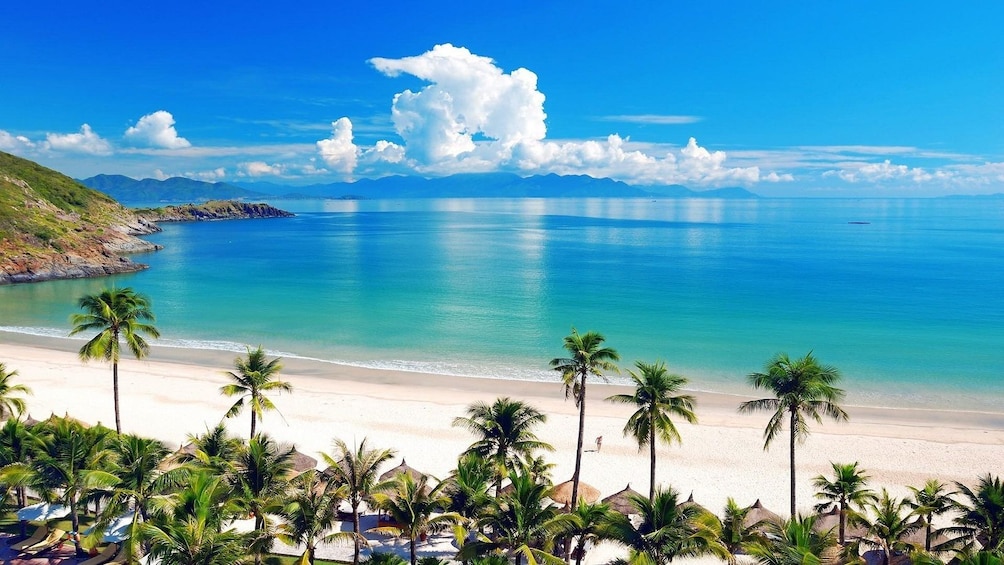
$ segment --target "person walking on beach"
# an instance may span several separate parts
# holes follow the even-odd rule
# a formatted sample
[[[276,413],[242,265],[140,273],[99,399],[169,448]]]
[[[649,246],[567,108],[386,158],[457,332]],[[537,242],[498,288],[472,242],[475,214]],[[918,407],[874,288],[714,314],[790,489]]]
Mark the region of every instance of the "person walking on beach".
[[[596,452],[600,452],[602,444],[603,437],[601,436],[597,436],[595,441],[596,445]]]

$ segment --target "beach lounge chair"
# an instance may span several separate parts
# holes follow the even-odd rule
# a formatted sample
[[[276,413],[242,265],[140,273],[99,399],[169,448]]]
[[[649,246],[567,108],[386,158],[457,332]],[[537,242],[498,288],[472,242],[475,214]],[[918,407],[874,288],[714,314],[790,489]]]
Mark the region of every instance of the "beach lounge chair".
[[[43,524],[39,526],[31,536],[19,542],[14,543],[10,545],[11,549],[18,551],[22,550],[24,548],[29,547],[39,542],[47,535],[49,531],[47,526]]]
[[[22,555],[33,556],[53,548],[62,543],[66,532],[60,529],[53,529],[41,540],[35,544],[22,549],[20,551]]]
[[[115,558],[120,549],[117,544],[111,543],[104,550],[87,560],[80,563],[79,565],[101,565],[110,561]]]

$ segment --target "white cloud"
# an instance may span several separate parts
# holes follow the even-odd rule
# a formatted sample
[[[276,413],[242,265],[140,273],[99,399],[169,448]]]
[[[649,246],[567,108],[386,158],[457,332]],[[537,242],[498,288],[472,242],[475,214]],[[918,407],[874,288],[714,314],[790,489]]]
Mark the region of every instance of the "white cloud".
[[[793,175],[789,173],[778,174],[777,172],[771,171],[770,173],[761,177],[760,180],[767,182],[777,183],[778,182],[792,182],[795,180]]]
[[[113,151],[111,144],[93,131],[87,123],[82,125],[79,133],[61,134],[47,133],[44,148],[58,151],[96,155],[111,155]]]
[[[355,169],[357,162],[357,147],[353,144],[352,123],[348,118],[343,117],[332,123],[332,134],[330,138],[318,141],[316,145],[321,157],[329,167],[339,172],[349,174]]]
[[[141,117],[135,126],[128,128],[123,137],[131,143],[136,145],[168,149],[176,149],[190,147],[191,143],[186,139],[179,136],[174,126],[175,120],[172,114],[163,109]]]
[[[824,177],[836,175],[840,179],[851,183],[868,182],[873,183],[894,180],[910,180],[914,182],[926,182],[936,179],[939,175],[930,173],[922,168],[916,167],[912,168],[906,165],[896,165],[887,159],[880,163],[853,164],[839,170],[831,170],[823,173]]]
[[[253,177],[266,176],[278,176],[284,174],[285,166],[278,164],[274,164],[270,165],[262,161],[254,161],[239,164],[239,169],[238,176],[249,176]]]
[[[520,173],[586,174],[599,177],[611,177],[637,184],[690,183],[713,185],[731,183],[750,184],[759,181],[759,168],[755,166],[739,168],[725,166],[725,152],[710,152],[691,139],[686,147],[657,156],[629,147],[629,141],[615,134],[608,136],[605,141],[546,141],[544,94],[537,90],[537,75],[523,67],[507,74],[489,58],[473,54],[468,49],[447,44],[437,46],[422,55],[400,59],[374,58],[369,61],[377,70],[391,77],[406,73],[431,83],[417,92],[406,90],[394,96],[391,115],[396,131],[404,141],[403,146],[385,140],[359,152],[363,166],[395,164],[421,174],[441,175],[462,172],[480,172],[510,170]],[[693,116],[613,116],[618,120],[644,123],[692,123],[700,119]]]
[[[16,136],[4,130],[0,130],[0,151],[8,152],[12,154],[21,155],[27,154],[36,148],[36,144],[26,137],[21,135]]]
[[[679,125],[696,123],[702,120],[701,116],[680,115],[667,115],[640,114],[636,115],[618,115],[604,116],[598,119],[601,121],[658,125]]]

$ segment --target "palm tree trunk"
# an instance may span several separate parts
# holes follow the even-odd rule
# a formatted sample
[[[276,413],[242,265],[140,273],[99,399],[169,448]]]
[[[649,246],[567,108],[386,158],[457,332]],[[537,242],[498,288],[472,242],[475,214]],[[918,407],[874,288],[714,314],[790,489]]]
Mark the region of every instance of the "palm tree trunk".
[[[580,377],[580,392],[579,405],[580,403],[577,445],[574,471],[572,479],[572,489],[570,506],[573,510],[577,504],[578,489],[580,480],[581,460],[584,436],[585,411],[586,401],[586,383],[587,377],[586,373],[582,373]]]
[[[793,408],[790,412],[790,490],[790,517],[794,520],[796,513],[796,488],[795,465],[795,454],[796,432],[795,428],[797,419],[795,410]]]
[[[845,542],[845,538],[846,524],[847,514],[845,505],[841,502],[839,510],[839,521],[838,540],[840,545],[843,546]]]
[[[416,565],[417,561],[416,560],[416,541],[413,535],[410,539],[410,559],[411,565]]]
[[[925,551],[930,552],[931,550],[931,538],[932,528],[931,521],[932,515],[928,514],[926,518],[925,537]]]
[[[360,531],[360,522],[358,508],[358,503],[353,505],[353,528],[354,536],[353,540],[354,546],[353,565],[359,565],[360,549],[359,541]]]
[[[656,443],[654,419],[654,415],[650,419],[649,425],[650,427],[649,439],[650,449],[650,478],[649,501],[650,503],[654,501],[654,496],[656,476]]]
[[[114,407],[115,417],[116,433],[120,435],[121,434],[120,413],[119,392],[118,362],[113,360],[113,387]]]
[[[578,542],[577,547],[576,561],[576,565],[581,565],[582,560],[584,556],[586,537],[585,535],[581,535]]]
[[[79,525],[80,526],[78,513],[76,496],[71,496],[69,502],[70,502],[72,539],[75,546],[75,554],[79,556],[82,552],[80,545]]]
[[[253,439],[255,434],[256,426],[256,416],[255,412],[251,409],[251,423],[250,434],[249,439]]]

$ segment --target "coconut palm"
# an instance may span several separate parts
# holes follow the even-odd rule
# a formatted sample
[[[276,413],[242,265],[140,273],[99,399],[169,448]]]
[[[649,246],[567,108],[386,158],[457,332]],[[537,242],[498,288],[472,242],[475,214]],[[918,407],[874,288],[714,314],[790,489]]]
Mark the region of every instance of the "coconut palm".
[[[306,548],[298,563],[302,565],[313,565],[317,544],[339,541],[349,541],[353,539],[353,535],[347,532],[327,533],[338,520],[338,506],[347,491],[344,485],[337,485],[331,481],[327,481],[318,471],[311,469],[296,476],[291,482],[290,495],[282,509],[281,514],[283,521],[279,528],[278,539],[290,545],[302,545]]]
[[[572,479],[572,487],[571,500],[577,501],[581,467],[581,458],[584,438],[587,380],[588,375],[602,376],[604,371],[617,371],[614,363],[620,359],[619,355],[613,348],[603,347],[605,338],[597,332],[591,331],[580,335],[574,327],[572,333],[564,338],[563,346],[570,356],[566,358],[555,358],[550,361],[550,366],[562,375],[566,399],[572,395],[579,410],[579,417],[575,463]]]
[[[954,526],[943,529],[945,533],[954,536],[950,545],[960,547],[963,551],[972,552],[976,547],[976,543],[984,550],[990,552],[1004,552],[1004,484],[999,477],[988,474],[979,480],[975,490],[961,483],[956,482],[957,494],[963,497],[954,501],[953,508],[958,514],[953,520]]]
[[[765,524],[765,531],[761,539],[747,545],[747,551],[760,565],[818,565],[824,563],[838,563],[839,551],[832,531],[818,532],[815,527],[815,516],[799,516],[780,522],[769,522]]]
[[[24,384],[14,384],[14,377],[18,376],[17,370],[8,370],[4,363],[0,362],[0,420],[7,419],[12,417],[16,418],[25,412],[26,405],[24,399],[17,394],[31,395],[31,389]]]
[[[270,534],[271,529],[267,528],[266,514],[280,509],[287,491],[288,479],[293,469],[293,447],[281,447],[265,434],[254,435],[238,458],[231,486],[241,507],[255,516],[256,545],[252,548],[255,554],[255,563],[260,563],[262,554],[271,548],[273,538]]]
[[[367,542],[360,534],[359,509],[361,504],[372,499],[371,497],[378,484],[378,469],[381,464],[394,457],[395,453],[392,449],[369,449],[364,438],[357,447],[351,448],[342,440],[336,438],[333,443],[335,457],[322,453],[322,457],[329,467],[324,473],[331,473],[331,480],[346,487],[346,499],[352,507],[354,543],[353,565],[358,565],[361,545]]]
[[[837,421],[849,419],[847,414],[837,403],[844,397],[844,391],[832,385],[841,377],[836,368],[820,364],[810,351],[804,358],[792,360],[784,353],[778,354],[767,363],[764,372],[749,374],[748,381],[755,388],[773,392],[774,397],[743,402],[739,407],[740,413],[751,413],[761,411],[773,412],[764,433],[766,450],[783,429],[786,419],[788,420],[790,453],[790,516],[796,516],[796,502],[795,445],[805,441],[809,433],[807,417],[821,423],[823,414]]]
[[[865,545],[874,547],[881,550],[883,554],[883,565],[890,565],[894,552],[912,552],[918,548],[906,539],[922,527],[922,522],[914,518],[908,504],[904,500],[890,496],[887,490],[883,488],[881,494],[876,500],[866,503],[868,514],[855,517],[855,521],[868,529],[860,541]]]
[[[930,552],[933,535],[932,524],[934,517],[947,513],[953,506],[952,492],[947,490],[947,485],[936,479],[930,479],[925,484],[923,488],[909,487],[912,492],[912,498],[907,500],[907,503],[916,515],[920,516],[924,520],[925,534],[925,551]]]
[[[635,438],[641,451],[646,445],[650,447],[650,483],[649,496],[650,500],[654,498],[656,479],[656,444],[658,439],[668,444],[683,441],[671,417],[676,416],[695,424],[698,418],[694,412],[694,396],[677,394],[688,381],[685,377],[668,373],[664,363],[660,361],[652,364],[638,361],[635,364],[639,372],[628,371],[635,385],[634,394],[621,394],[610,396],[606,400],[633,405],[638,409],[629,417],[623,431],[625,436],[629,435]]]
[[[483,402],[474,403],[467,408],[467,416],[454,418],[453,426],[467,428],[477,439],[466,451],[491,461],[495,468],[496,497],[498,495],[502,479],[517,467],[521,461],[531,459],[537,450],[553,451],[553,447],[537,438],[534,431],[537,426],[546,422],[546,415],[526,403],[506,397],[500,397],[490,404]]]
[[[231,490],[222,478],[207,471],[193,472],[183,488],[177,492],[156,497],[151,504],[151,519],[140,526],[141,539],[149,545],[151,555],[155,561],[167,565],[224,565],[245,563],[249,561],[247,550],[252,537],[223,527],[242,512],[233,499]]]
[[[247,357],[237,357],[234,362],[236,372],[225,372],[235,381],[220,388],[220,392],[226,396],[235,396],[240,397],[225,414],[225,418],[233,417],[241,413],[245,406],[245,400],[251,413],[250,437],[254,438],[256,431],[256,420],[261,419],[265,410],[276,410],[275,404],[265,394],[271,392],[292,392],[292,386],[289,382],[278,380],[278,375],[282,368],[279,358],[269,360],[260,345],[255,349],[247,348]]]
[[[488,492],[492,482],[495,478],[495,471],[490,462],[473,453],[465,453],[458,461],[456,468],[447,480],[448,484],[445,490],[446,495],[450,498],[449,510],[457,513],[465,518],[468,522],[473,521],[486,509],[491,498]]]
[[[745,552],[745,548],[750,544],[763,539],[759,529],[764,525],[759,523],[747,525],[747,518],[752,508],[748,506],[744,507],[739,505],[733,498],[729,497],[723,510],[722,529],[720,540],[729,552],[728,563],[735,563],[737,555]]]
[[[39,432],[40,446],[28,469],[32,489],[41,494],[45,501],[58,501],[69,507],[72,530],[78,533],[80,524],[79,518],[81,501],[89,495],[99,490],[108,490],[120,482],[116,476],[104,470],[113,456],[109,446],[112,431],[100,425],[88,428],[69,418],[55,418]],[[79,538],[74,536],[74,542],[79,553],[80,549]]]
[[[149,353],[149,345],[143,334],[153,338],[159,337],[159,331],[151,324],[155,319],[148,298],[130,288],[116,289],[104,289],[98,294],[85,296],[79,299],[78,306],[85,312],[72,315],[70,321],[73,326],[69,335],[98,330],[97,334],[81,347],[78,354],[82,360],[103,359],[112,363],[113,375],[113,390],[116,432],[121,434],[118,367],[120,359],[120,340],[124,340],[127,347],[136,359],[141,359]]]
[[[630,495],[630,500],[636,508],[640,521],[634,522],[627,516],[617,513],[610,513],[605,535],[629,549],[628,563],[634,565],[660,565],[671,561],[677,557],[689,557],[712,556],[727,560],[730,554],[721,540],[721,524],[718,518],[696,504],[681,504],[676,490],[670,487],[657,489],[652,500],[639,495]]]
[[[845,543],[846,526],[848,517],[852,505],[860,507],[866,503],[876,500],[875,494],[865,487],[868,477],[863,470],[858,468],[858,463],[848,464],[831,463],[833,474],[832,480],[822,475],[817,476],[812,482],[818,490],[815,496],[825,501],[816,506],[816,512],[824,512],[832,505],[836,505],[839,510],[838,542],[842,547]]]
[[[567,534],[573,524],[572,515],[559,513],[556,505],[544,503],[551,486],[538,483],[528,476],[514,472],[509,475],[512,488],[491,501],[489,508],[481,518],[481,522],[492,534],[491,538],[468,542],[458,554],[458,558],[465,561],[501,550],[514,557],[516,565],[522,565],[524,558],[533,563],[543,563],[549,565],[561,565],[563,560],[552,553],[554,540],[557,535]]]
[[[609,520],[610,508],[609,504],[599,503],[591,504],[581,501],[570,514],[573,520],[566,533],[577,539],[574,555],[577,565],[581,565],[587,543],[595,542],[601,539],[605,534],[605,527]]]
[[[240,438],[230,435],[224,424],[220,423],[212,429],[207,429],[203,435],[189,435],[188,440],[191,444],[192,451],[190,453],[183,450],[175,455],[177,460],[197,469],[209,470],[218,475],[223,476],[231,474],[244,447],[244,443]]]
[[[17,508],[23,508],[27,503],[26,487],[30,484],[32,477],[31,470],[31,460],[36,450],[40,448],[39,441],[29,428],[19,420],[11,418],[7,420],[0,430],[0,484],[8,489],[13,488],[15,493]],[[21,521],[21,535],[26,536],[26,523]]]
[[[407,473],[401,473],[396,478],[389,492],[375,493],[374,497],[379,507],[386,511],[397,525],[374,528],[375,531],[408,538],[409,544],[411,565],[416,565],[416,540],[429,534],[438,532],[450,526],[460,523],[464,519],[456,512],[447,512],[432,516],[449,505],[451,499],[443,492],[448,483],[441,482],[430,488],[427,476],[421,476],[417,481]]]

